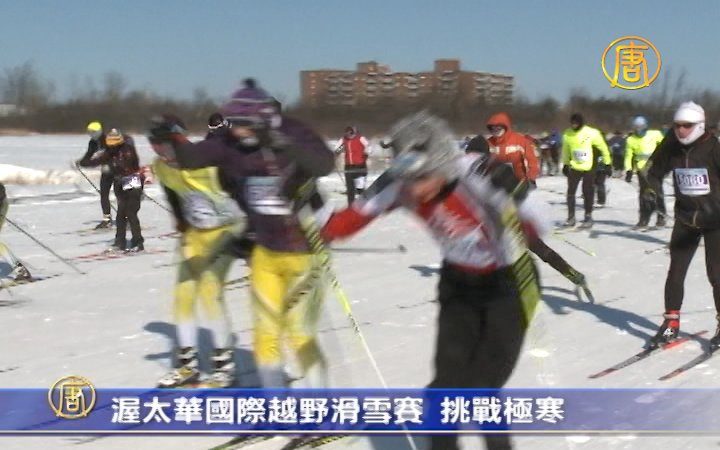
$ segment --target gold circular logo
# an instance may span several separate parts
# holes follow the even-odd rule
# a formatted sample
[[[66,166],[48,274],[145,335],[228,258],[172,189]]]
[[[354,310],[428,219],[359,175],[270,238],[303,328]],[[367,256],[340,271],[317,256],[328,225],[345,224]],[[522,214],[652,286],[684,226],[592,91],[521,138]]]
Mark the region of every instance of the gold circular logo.
[[[77,419],[85,417],[89,414],[95,405],[96,397],[95,388],[89,380],[80,376],[68,376],[62,378],[55,382],[48,392],[48,400],[49,404],[56,416],[66,419]]]
[[[648,40],[639,36],[625,36],[611,42],[602,54],[601,64],[604,76],[610,81],[611,87],[616,87],[628,90],[635,90],[650,86],[658,76],[662,65],[660,53],[654,45]]]

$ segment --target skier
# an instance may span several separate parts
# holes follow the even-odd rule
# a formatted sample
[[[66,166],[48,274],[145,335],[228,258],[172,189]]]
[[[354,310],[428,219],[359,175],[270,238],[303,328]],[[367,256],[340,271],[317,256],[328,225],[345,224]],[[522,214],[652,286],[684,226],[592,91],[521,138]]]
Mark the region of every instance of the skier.
[[[367,178],[367,158],[369,154],[369,143],[366,138],[359,133],[356,127],[352,126],[348,126],[345,130],[341,144],[336,152],[338,154],[344,152],[345,156],[344,167],[344,173],[347,201],[349,205],[355,200],[356,194],[360,194],[364,191]]]
[[[0,242],[0,256],[7,262],[11,269],[7,277],[13,281],[16,282],[32,281],[33,279],[29,271],[12,252],[6,244]],[[1,230],[6,218],[9,207],[9,203],[4,185],[0,182],[0,230]]]
[[[519,180],[525,180],[535,187],[537,177],[539,174],[539,165],[535,150],[535,143],[525,135],[515,132],[511,128],[511,123],[510,118],[506,113],[502,112],[492,115],[487,122],[487,128],[491,135],[488,141],[490,148],[490,153],[496,156],[502,162],[511,164],[515,174]]]
[[[555,251],[551,248],[538,236],[529,236],[529,249],[541,259],[552,267],[566,278],[578,288],[588,289],[586,277],[581,273],[575,269]],[[471,139],[465,151],[468,154],[479,154],[490,158],[490,149],[487,142],[481,134]],[[497,153],[493,156],[493,164],[497,162],[502,164],[502,153]],[[519,181],[530,182],[525,176],[525,172],[521,171]],[[517,171],[514,171],[516,178],[518,177]]]
[[[585,124],[583,116],[578,113],[573,113],[570,119],[571,127],[564,131],[562,142],[563,173],[568,179],[567,201],[568,209],[568,218],[562,226],[567,227],[574,227],[576,223],[575,214],[575,197],[578,185],[582,180],[585,216],[580,228],[590,228],[593,224],[592,214],[593,210],[594,188],[594,156],[593,149],[597,148],[601,155],[603,165],[611,164],[610,154],[604,139],[598,130]]]
[[[444,258],[438,289],[440,309],[435,359],[435,376],[430,388],[500,388],[507,381],[515,366],[526,330],[540,296],[535,267],[527,250],[523,228],[538,234],[544,229],[529,198],[525,200],[527,184],[522,182],[519,187],[510,167],[504,163],[489,167],[490,158],[473,155],[464,156],[457,150],[449,129],[443,121],[423,112],[397,123],[391,131],[391,144],[396,157],[390,169],[380,176],[361,199],[344,210],[334,213],[323,226],[323,235],[328,240],[344,238],[358,231],[379,215],[400,205],[415,213],[427,226],[440,245]],[[457,449],[457,436],[431,436],[432,449]],[[488,449],[511,449],[509,436],[485,436]]]
[[[334,155],[322,139],[304,125],[279,113],[276,101],[249,79],[220,110],[231,125],[225,138],[207,140],[196,144],[190,143],[181,133],[165,133],[174,146],[179,166],[185,170],[206,167],[221,167],[225,173],[224,187],[247,212],[248,227],[255,230],[255,242],[250,259],[250,277],[254,331],[254,355],[263,387],[283,387],[288,384],[284,371],[283,345],[286,339],[298,361],[307,384],[321,388],[327,384],[326,361],[317,340],[317,323],[325,289],[322,258],[312,252],[296,211],[306,202],[298,196],[303,185],[312,193],[309,204],[320,210],[322,201],[312,180],[330,173],[334,167]]]
[[[651,340],[651,345],[657,345],[677,339],[680,326],[680,311],[684,295],[684,283],[689,265],[702,237],[705,243],[705,253],[708,278],[712,286],[718,324],[717,331],[710,341],[711,349],[716,350],[720,344],[720,143],[709,133],[705,131],[705,113],[702,107],[692,102],[681,103],[674,115],[673,133],[669,133],[650,158],[645,168],[648,185],[643,194],[645,200],[651,203],[656,200],[665,175],[672,171],[675,197],[675,219],[669,247],[671,259],[665,286],[665,307],[664,320],[657,333]]]
[[[101,174],[99,186],[101,207],[103,215],[103,219],[94,229],[112,228],[111,211],[111,206],[109,198],[110,191],[113,185],[113,177],[109,167],[106,165],[101,165]],[[87,131],[90,137],[86,153],[82,159],[89,159],[98,152],[105,149],[105,135],[101,123],[97,121],[93,121],[88,124]]]
[[[624,164],[626,140],[620,130],[615,130],[612,137],[609,139],[608,144],[612,158],[613,178],[620,178],[624,171]]]
[[[178,268],[178,276],[174,294],[174,310],[178,346],[175,351],[175,368],[159,380],[158,387],[171,388],[198,384],[200,374],[198,360],[198,333],[196,311],[196,301],[204,309],[213,337],[212,372],[209,379],[201,385],[210,388],[227,388],[235,383],[235,367],[228,315],[224,305],[224,284],[234,258],[223,251],[229,242],[244,229],[238,205],[220,188],[219,169],[214,167],[191,170],[179,170],[171,140],[154,137],[163,134],[155,128],[171,122],[175,128],[167,128],[165,136],[173,132],[185,135],[185,126],[177,117],[159,117],[148,138],[152,147],[158,156],[153,164],[153,172],[163,186],[172,209],[177,229],[181,234],[181,262]]]
[[[604,155],[597,147],[593,147],[593,166],[592,170],[595,174],[594,178],[595,190],[597,201],[594,206],[596,208],[602,208],[606,205],[608,189],[606,187],[607,178],[612,175],[612,167],[610,163],[605,163]],[[604,134],[601,130],[597,130],[604,142],[605,142]]]
[[[648,184],[642,170],[657,147],[664,138],[663,134],[658,130],[649,130],[647,120],[642,116],[638,116],[632,121],[633,131],[626,141],[626,152],[624,164],[626,172],[626,181],[631,182],[634,170],[638,172],[639,188],[639,221],[632,229],[647,229],[654,206],[658,210],[656,227],[660,228],[666,226],[666,210],[662,183],[657,190],[657,198],[650,202],[646,202],[643,198],[643,193],[647,190]]]
[[[208,119],[208,131],[204,139],[209,139],[213,137],[222,137],[227,130],[229,124],[220,113],[217,112],[210,115]]]
[[[113,128],[105,135],[105,151],[90,156],[86,154],[77,164],[83,167],[92,167],[104,165],[109,165],[113,178],[114,193],[118,203],[116,215],[116,234],[114,242],[108,251],[113,252],[123,251],[130,252],[139,252],[144,250],[144,241],[138,216],[143,191],[144,177],[139,166],[139,159],[134,144],[118,130]],[[127,248],[126,229],[129,222],[132,235],[131,246]]]

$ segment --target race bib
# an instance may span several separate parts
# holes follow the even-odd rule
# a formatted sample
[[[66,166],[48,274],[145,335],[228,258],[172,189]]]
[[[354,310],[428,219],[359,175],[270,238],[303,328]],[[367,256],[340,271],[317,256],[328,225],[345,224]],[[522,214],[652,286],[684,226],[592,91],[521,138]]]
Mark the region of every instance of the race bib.
[[[137,189],[142,187],[142,180],[139,174],[133,174],[128,176],[122,177],[121,180],[122,189],[125,190]]]
[[[692,196],[700,196],[710,194],[710,186],[707,168],[676,168],[674,172],[676,183],[679,190],[683,195]]]
[[[262,177],[248,177],[246,185],[246,194],[248,205],[250,208],[261,214],[268,215],[291,215],[291,209],[288,201],[280,194],[280,189],[281,177],[271,176],[264,176]]]
[[[573,160],[574,160],[579,163],[585,163],[591,161],[592,153],[592,151],[587,149],[576,149],[572,151]]]
[[[366,177],[358,177],[353,180],[355,188],[359,190],[364,190],[366,185]]]
[[[240,214],[239,210],[231,199],[222,198],[214,201],[202,193],[196,192],[191,192],[183,196],[182,203],[183,214],[186,220],[194,227],[200,229],[213,229],[236,221]]]

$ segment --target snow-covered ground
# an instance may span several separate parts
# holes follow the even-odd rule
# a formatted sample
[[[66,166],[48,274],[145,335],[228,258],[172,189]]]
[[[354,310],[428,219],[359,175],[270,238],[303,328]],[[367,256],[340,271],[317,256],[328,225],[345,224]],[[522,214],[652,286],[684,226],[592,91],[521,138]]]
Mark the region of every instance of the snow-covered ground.
[[[6,223],[0,238],[39,275],[60,275],[43,281],[0,291],[0,388],[32,387],[47,388],[60,377],[70,374],[84,375],[100,387],[150,387],[168,369],[172,338],[171,307],[176,242],[162,235],[172,231],[169,213],[145,200],[140,213],[147,249],[157,251],[123,259],[75,263],[88,274],[79,275]],[[700,353],[700,342],[693,342],[601,379],[591,380],[587,376],[634,354],[654,332],[662,318],[664,278],[670,258],[662,248],[669,238],[670,229],[640,233],[629,230],[637,220],[635,187],[617,179],[609,180],[609,207],[596,212],[593,230],[548,237],[547,242],[588,277],[597,301],[594,305],[578,301],[567,279],[540,263],[545,298],[529,333],[522,356],[509,385],[513,387],[590,387],[605,388],[684,387],[717,387],[720,380],[720,360],[715,360],[671,381],[661,382],[656,378]],[[353,240],[335,245],[334,267],[388,384],[395,387],[422,387],[430,380],[437,307],[434,301],[439,251],[418,222],[400,211],[377,221]],[[104,249],[112,239],[111,233],[81,236],[77,231],[92,227],[101,216],[98,198],[86,181],[79,177],[69,183],[53,185],[7,185],[12,202],[9,217],[64,257],[73,258]],[[328,296],[321,332],[336,387],[381,385],[332,294]],[[517,449],[715,449],[720,445],[720,436],[525,436],[514,438]],[[103,449],[206,449],[227,439],[222,437],[0,437],[0,449],[44,448],[90,450]],[[34,169],[64,171],[85,152],[85,136],[34,136],[30,137],[0,137],[0,163]],[[714,310],[701,248],[688,273],[682,323],[684,331],[715,330]],[[244,286],[227,291],[227,301],[233,320],[242,385],[253,386],[258,382],[252,368],[248,293]],[[564,177],[540,178],[536,195],[548,204],[548,211],[557,222],[565,218]],[[326,445],[326,449],[407,449],[404,438],[362,438]],[[337,175],[322,180],[326,191],[339,207],[345,205]],[[137,138],[143,164],[152,157],[145,139]],[[476,437],[464,438],[465,448],[482,448]],[[230,280],[245,274],[246,268],[238,263],[231,272]],[[157,186],[149,186],[146,193],[162,202],[163,198]],[[562,238],[595,254],[590,256]],[[396,250],[401,243],[408,249],[404,254]],[[423,449],[425,439],[416,439]]]

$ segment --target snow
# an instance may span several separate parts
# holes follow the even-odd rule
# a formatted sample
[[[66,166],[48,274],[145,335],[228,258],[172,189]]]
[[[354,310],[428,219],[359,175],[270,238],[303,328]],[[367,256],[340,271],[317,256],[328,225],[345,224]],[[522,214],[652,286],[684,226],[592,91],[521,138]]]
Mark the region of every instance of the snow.
[[[38,275],[62,275],[0,293],[0,349],[0,387],[48,387],[60,377],[70,374],[84,375],[100,387],[150,387],[168,368],[173,333],[171,307],[176,241],[161,236],[173,230],[168,213],[147,200],[139,211],[148,249],[167,251],[112,260],[74,263],[89,274],[79,275],[6,223],[0,238]],[[587,377],[638,352],[662,320],[664,280],[670,257],[661,248],[669,240],[670,228],[642,233],[629,230],[637,220],[636,187],[617,179],[610,179],[609,207],[595,212],[596,225],[592,230],[547,237],[547,242],[589,279],[597,304],[579,302],[569,282],[540,261],[544,299],[530,330],[510,387],[591,387],[596,388],[717,387],[720,361],[711,360],[704,366],[664,383],[656,379],[700,353],[700,342],[692,342],[595,381]],[[437,306],[434,302],[439,252],[421,225],[406,213],[398,212],[378,220],[352,240],[335,245],[334,267],[387,383],[396,387],[422,387],[431,379]],[[112,239],[112,234],[79,235],[74,231],[91,228],[102,217],[97,196],[84,179],[70,176],[61,184],[36,184],[53,179],[32,170],[66,174],[71,162],[84,154],[87,138],[79,136],[0,137],[0,179],[22,172],[32,184],[6,185],[12,202],[9,217],[61,255],[71,258],[105,249]],[[333,294],[328,295],[320,336],[329,358],[334,387],[381,385]],[[648,436],[626,435],[515,436],[516,449],[643,449],[654,448],[717,449],[718,439],[706,436]],[[0,438],[2,449],[50,448],[69,449],[206,449],[228,439],[220,436],[150,437],[29,437],[5,436]],[[682,323],[684,331],[715,330],[715,314],[701,247],[688,273]],[[247,289],[238,284],[227,292],[227,303],[232,317],[242,386],[258,384],[251,362],[251,327]],[[547,205],[549,215],[558,222],[565,218],[564,177],[540,178],[536,195]],[[349,439],[326,445],[327,449],[408,449],[403,436]],[[321,183],[338,208],[344,206],[339,177],[334,174]],[[144,165],[152,160],[147,142],[139,136],[136,140]],[[148,186],[146,193],[162,203],[163,197],[158,186]],[[246,266],[236,263],[228,279],[246,274]],[[478,437],[463,437],[465,448],[478,448]],[[592,256],[563,241],[561,237],[597,255]],[[426,448],[426,439],[416,437],[420,449]],[[207,346],[207,333],[201,333],[202,344]],[[90,171],[96,181],[100,172]]]

